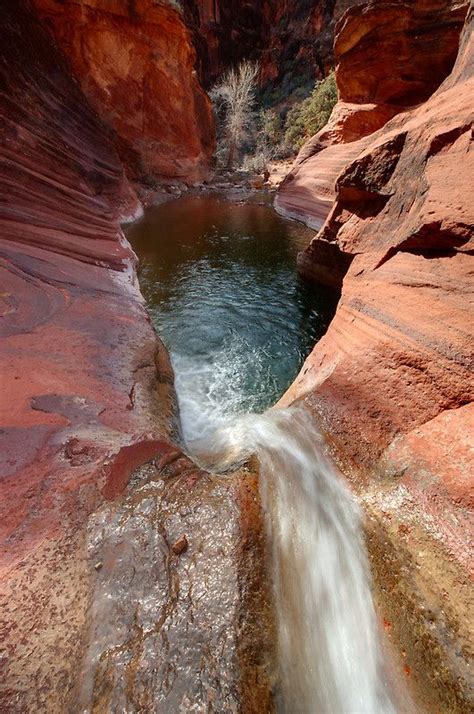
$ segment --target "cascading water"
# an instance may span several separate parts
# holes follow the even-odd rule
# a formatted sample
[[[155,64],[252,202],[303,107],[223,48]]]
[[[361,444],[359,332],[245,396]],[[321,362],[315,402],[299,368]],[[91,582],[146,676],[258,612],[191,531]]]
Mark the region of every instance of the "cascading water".
[[[280,681],[277,703],[278,711],[288,713],[380,714],[395,711],[385,680],[384,671],[358,509],[336,469],[324,454],[324,441],[304,407],[272,410],[262,415],[242,417],[219,426],[204,439],[191,442],[191,451],[217,470],[225,469],[232,462],[255,454],[259,460],[261,497],[266,521],[278,632],[278,653]]]
[[[142,285],[159,333],[165,338],[172,357],[186,451],[198,462],[219,473],[255,454],[260,462],[260,489],[266,521],[278,633],[279,682],[276,703],[279,712],[308,714],[379,714],[395,710],[386,684],[357,506],[334,466],[324,454],[324,441],[304,407],[268,411],[260,415],[244,415],[245,410],[268,407],[282,389],[281,363],[291,354],[291,365],[286,364],[286,383],[291,382],[308,347],[304,340],[314,341],[324,326],[320,308],[307,302],[309,297],[295,275],[293,259],[298,240],[287,240],[291,229],[266,207],[239,207],[209,199],[193,203],[160,207],[160,218],[147,227],[145,246],[140,246],[140,234],[131,237],[144,266]],[[171,261],[174,271],[157,275],[153,266],[159,264],[170,245],[150,253],[150,235],[162,234],[167,211],[174,231],[181,215],[193,224],[192,211],[198,206],[198,234],[194,228],[192,252],[201,240],[201,248],[191,261],[186,256],[186,239],[180,247],[172,238],[173,250],[186,257]],[[254,240],[254,265],[242,245]],[[292,329],[300,321],[310,329],[303,340],[302,328]],[[281,241],[292,243],[293,250],[285,250],[281,259]],[[219,220],[227,227],[232,224],[234,232],[220,229]],[[221,255],[232,244],[234,253]],[[281,346],[281,357],[274,357]],[[262,255],[266,261],[262,272]]]

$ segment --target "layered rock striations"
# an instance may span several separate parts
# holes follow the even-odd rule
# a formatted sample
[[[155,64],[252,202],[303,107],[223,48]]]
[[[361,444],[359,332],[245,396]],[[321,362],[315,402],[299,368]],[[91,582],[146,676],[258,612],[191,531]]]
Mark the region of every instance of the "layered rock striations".
[[[304,145],[280,190],[275,203],[276,209],[284,215],[301,220],[316,229],[320,228],[328,215],[335,197],[335,181],[342,169],[368,145],[368,136],[379,129],[396,114],[424,101],[436,90],[452,69],[457,53],[459,37],[469,3],[445,0],[398,2],[372,1],[349,8],[336,24],[334,48],[339,101],[327,126]]]
[[[1,378],[1,578],[3,666],[0,705],[3,711],[23,711],[38,707],[57,712],[67,696],[79,666],[82,629],[85,621],[87,578],[82,543],[87,514],[105,498],[123,489],[132,468],[157,451],[156,439],[172,433],[173,402],[171,370],[165,350],[157,341],[143,305],[134,273],[135,256],[121,234],[119,219],[137,206],[105,127],[95,115],[26,2],[4,2],[0,22],[0,80],[2,122],[0,156],[1,205],[0,210],[1,336],[0,364]]]
[[[217,707],[223,710],[272,711],[270,677],[272,626],[266,583],[256,475],[241,469],[232,479],[215,477],[197,468],[172,441],[177,429],[172,371],[166,351],[153,332],[136,280],[135,257],[121,231],[120,220],[138,209],[115,148],[115,137],[95,113],[27,0],[4,0],[0,22],[0,192],[0,327],[1,335],[0,472],[2,496],[0,510],[0,629],[2,642],[0,708],[2,712],[48,711],[169,710]],[[202,589],[212,581],[212,595]]]
[[[92,109],[27,1],[5,0],[0,20],[0,184],[1,383],[0,442],[0,630],[2,634],[0,709],[6,712],[95,710],[108,703],[136,711],[144,703],[163,712],[193,702],[206,707],[216,700],[226,710],[264,700],[271,710],[269,684],[266,677],[269,649],[262,646],[261,617],[270,618],[262,574],[263,552],[255,476],[245,472],[224,481],[200,471],[170,441],[175,431],[173,376],[166,351],[152,329],[136,282],[135,258],[120,229],[120,219],[138,208],[108,130]],[[145,477],[137,477],[126,499],[123,494],[134,468],[153,458]],[[215,599],[201,598],[202,580],[211,574]],[[214,655],[226,646],[226,678],[221,678],[221,658]],[[177,553],[173,543],[186,535],[187,551]],[[229,608],[222,608],[221,596],[228,599]],[[175,638],[180,654],[168,644]],[[261,673],[255,686],[255,668]]]
[[[472,527],[473,488],[474,300],[472,280],[474,241],[474,206],[472,200],[474,169],[473,125],[474,57],[471,14],[467,19],[455,67],[436,92],[427,98],[435,84],[428,67],[426,46],[409,81],[387,80],[386,90],[360,89],[350,98],[421,101],[418,107],[399,113],[379,130],[358,141],[321,150],[299,167],[309,175],[306,199],[308,216],[323,215],[318,185],[330,186],[328,165],[337,173],[332,204],[328,188],[326,209],[330,212],[319,233],[299,259],[303,275],[343,288],[336,314],[325,336],[315,348],[282,403],[303,399],[320,417],[346,473],[352,477],[368,514],[368,539],[389,625],[405,650],[406,670],[420,685],[427,708],[463,712],[473,704],[468,674],[472,642],[469,631],[472,564],[469,537]],[[434,18],[441,3],[434,3],[431,26],[436,35],[424,32],[425,41],[435,50],[432,67],[448,67],[435,56],[454,40],[455,19],[448,27],[447,39],[431,44],[441,31]],[[360,33],[356,32],[357,14],[351,10],[339,27],[346,39],[348,22],[352,23],[351,38],[364,37],[372,4],[360,17]],[[402,23],[389,14],[387,47],[397,51],[400,45],[390,40],[391,31]],[[331,125],[312,141],[314,146],[324,134],[331,142]],[[419,47],[424,33],[409,33]],[[450,3],[450,12],[460,13],[459,5]],[[379,25],[375,37],[383,38],[383,25]],[[347,71],[347,81],[360,85]],[[405,23],[406,3],[400,9]],[[285,186],[279,200],[286,202]],[[368,74],[369,84],[377,72]]]
[[[214,147],[214,128],[210,101],[200,85],[195,68],[196,56],[191,37],[175,4],[150,0],[131,2],[95,0],[68,0],[62,3],[55,0],[32,0],[39,14],[47,23],[92,106],[114,133],[116,148],[130,175],[141,178],[150,176],[167,179],[176,177],[191,181],[201,179],[207,174]]]

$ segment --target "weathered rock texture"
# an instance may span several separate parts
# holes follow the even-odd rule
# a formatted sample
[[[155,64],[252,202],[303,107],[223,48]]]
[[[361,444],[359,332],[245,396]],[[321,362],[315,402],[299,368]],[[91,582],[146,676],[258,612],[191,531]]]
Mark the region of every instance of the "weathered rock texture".
[[[324,76],[333,64],[334,23],[346,8],[354,4],[358,0],[296,0],[268,0],[236,3],[229,0],[183,0],[186,20],[192,30],[198,54],[200,75],[206,86],[212,84],[223,71],[245,59],[259,60],[261,67],[261,84],[270,83],[281,91],[288,92],[291,85],[300,87],[307,81],[314,84],[314,79]]]
[[[301,257],[300,268],[305,275],[343,286],[336,316],[284,399],[284,404],[303,398],[319,414],[347,473],[353,476],[369,515],[368,538],[390,626],[406,652],[406,669],[420,685],[428,710],[467,711],[472,704],[469,680],[469,659],[472,654],[468,615],[471,599],[472,554],[468,546],[472,523],[474,450],[473,446],[474,340],[473,290],[474,210],[472,191],[474,179],[474,150],[472,136],[474,81],[474,52],[471,14],[463,34],[458,59],[450,76],[426,102],[391,119],[383,128],[355,144],[347,144],[349,159],[343,169],[341,153],[335,190],[336,199],[320,233]],[[311,159],[312,181],[327,180],[327,149]],[[308,201],[321,201],[309,188]],[[367,28],[362,14],[361,37]],[[395,81],[397,98],[403,85]],[[397,24],[391,15],[388,30]],[[362,98],[374,100],[372,90]]]
[[[154,462],[140,468],[121,502],[107,502],[90,520],[88,536],[90,558],[98,565],[94,577],[94,595],[90,615],[90,635],[78,691],[80,710],[147,712],[209,711],[262,713],[273,712],[271,693],[273,627],[268,579],[264,571],[264,546],[256,476],[242,469],[226,477],[213,476],[199,469],[177,449],[171,449]],[[183,541],[187,544],[184,550],[178,546]]]
[[[212,476],[199,469],[170,441],[175,431],[173,377],[167,354],[153,331],[136,282],[135,257],[122,234],[119,220],[138,207],[107,129],[90,106],[27,1],[4,0],[0,22],[0,173],[1,389],[0,629],[2,642],[0,708],[2,712],[49,711],[170,711],[217,708],[223,711],[272,711],[270,679],[272,659],[272,621],[264,569],[263,546],[256,474],[242,470],[231,479]],[[133,470],[143,468],[124,496]]]
[[[214,129],[210,102],[200,84],[194,68],[196,57],[191,37],[180,14],[170,3],[139,0],[132,2],[97,0],[33,0],[39,14],[47,22],[89,101],[116,136],[115,144],[129,174],[141,178],[150,175],[161,178],[177,177],[193,181],[206,176],[214,146]]]
[[[259,568],[263,568],[256,477],[247,473],[225,483],[198,470],[170,441],[175,429],[173,378],[167,353],[154,334],[136,283],[135,257],[120,230],[119,218],[136,209],[136,200],[129,187],[108,132],[91,108],[27,1],[4,0],[0,21],[1,191],[0,218],[1,398],[0,626],[2,645],[0,708],[1,712],[69,712],[94,709],[105,701],[127,701],[127,711],[141,711],[141,701],[155,701],[155,711],[177,710],[188,701],[205,708],[215,695],[226,712],[237,702],[250,702],[255,695],[271,710],[266,670],[270,650],[262,646],[261,617],[269,617],[268,600]],[[141,485],[140,493],[120,501],[133,469],[157,456],[149,475],[158,484]],[[186,658],[191,667],[172,674],[176,661],[182,658],[181,642],[170,643],[177,632],[186,637]],[[229,610],[219,601],[220,620],[214,617],[213,600],[197,590],[207,588],[228,598]],[[189,553],[173,556],[172,545],[185,532]],[[93,683],[87,678],[98,664],[84,653],[102,654],[100,677]],[[220,680],[220,647],[229,644],[225,682]],[[111,692],[114,669],[127,678]],[[259,685],[253,689],[255,669],[260,671]],[[100,599],[104,589],[116,597]],[[195,674],[195,665],[202,667],[199,680]],[[98,509],[88,529],[88,517]],[[229,518],[219,518],[225,508]]]
[[[171,433],[173,405],[168,357],[155,338],[134,275],[134,256],[121,234],[118,218],[133,209],[133,196],[126,182],[121,165],[104,128],[87,103],[27,4],[7,1],[2,4],[0,66],[2,126],[0,156],[1,203],[0,214],[1,332],[0,370],[2,377],[0,464],[2,481],[1,516],[1,574],[4,659],[0,704],[2,711],[23,711],[38,707],[56,711],[69,692],[72,674],[77,669],[85,613],[86,571],[80,552],[83,525],[90,510],[127,480],[132,468],[157,451],[156,435]]]
[[[447,0],[413,0],[395,3],[382,0],[373,0],[350,8],[337,22],[334,49],[339,100],[328,125],[303,147],[281,188],[275,204],[280,213],[306,222],[312,227],[319,230],[327,216],[335,198],[335,181],[341,170],[367,146],[368,142],[364,138],[380,128],[397,113],[424,101],[436,90],[452,69],[457,53],[459,38],[468,5],[466,1],[454,2]]]

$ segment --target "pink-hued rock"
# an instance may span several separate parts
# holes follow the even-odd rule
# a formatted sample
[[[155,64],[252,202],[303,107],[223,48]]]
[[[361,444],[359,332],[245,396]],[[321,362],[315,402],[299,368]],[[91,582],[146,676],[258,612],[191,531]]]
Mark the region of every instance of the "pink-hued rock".
[[[282,184],[275,201],[275,208],[281,214],[304,222],[311,227],[319,230],[327,217],[336,197],[335,184],[339,174],[369,143],[364,139],[385,125],[393,116],[427,99],[437,88],[452,68],[457,54],[459,36],[468,6],[466,2],[451,3],[447,0],[427,2],[420,0],[398,3],[372,0],[364,5],[349,6],[337,23],[334,49],[339,100],[327,125],[302,147],[290,172]]]
[[[150,175],[166,179],[175,177],[191,181],[200,180],[208,174],[210,161],[214,148],[214,125],[210,101],[200,85],[195,68],[196,57],[191,37],[180,13],[171,3],[142,0],[132,2],[95,0],[69,0],[59,3],[55,0],[32,0],[39,14],[47,23],[93,107],[116,134],[115,144],[129,174],[139,178]]]
[[[93,480],[99,485],[98,472],[123,446],[149,439],[155,427],[141,383],[157,384],[157,360],[167,364],[164,349],[159,350],[134,274],[135,258],[121,231],[119,220],[137,206],[105,129],[88,106],[75,83],[67,75],[50,42],[21,9],[17,20],[7,10],[2,18],[2,37],[11,37],[3,45],[2,104],[6,119],[1,151],[4,194],[0,217],[0,238],[2,265],[2,348],[0,354],[2,378],[2,437],[7,445],[0,450],[4,491],[1,527],[7,538],[29,519],[38,533],[44,516],[48,531],[63,517],[42,506],[50,491],[73,492],[81,481]],[[12,539],[8,558],[14,561],[17,538]],[[31,47],[20,42],[19,32],[30,35]],[[166,414],[161,426],[168,431]],[[164,378],[171,380],[169,368]]]
[[[84,531],[89,513],[107,498],[115,497],[124,489],[133,468],[166,449],[174,411],[172,376],[166,351],[157,340],[144,307],[135,276],[135,258],[120,229],[120,217],[136,211],[137,205],[107,132],[87,102],[27,4],[11,0],[3,3],[0,21],[1,128],[0,171],[2,198],[0,209],[0,355],[1,395],[0,404],[1,544],[0,563],[3,660],[0,693],[1,711],[62,710],[78,671],[87,606],[88,578],[84,547]]]
[[[0,17],[0,177],[2,200],[0,206],[0,375],[0,473],[2,494],[0,508],[0,630],[2,640],[0,710],[8,713],[94,711],[178,711],[187,700],[203,711],[211,700],[218,711],[272,711],[273,632],[256,473],[243,469],[226,479],[200,470],[171,440],[177,430],[172,372],[167,353],[152,329],[137,285],[134,254],[121,233],[120,217],[137,213],[137,201],[127,182],[110,133],[94,112],[26,0],[4,0]],[[124,4],[109,2],[111,12]]]
[[[384,605],[397,623],[394,627],[410,661],[406,664],[423,692],[426,705],[446,711],[466,711],[472,703],[468,671],[469,650],[468,611],[471,603],[473,478],[474,464],[472,400],[474,395],[474,299],[472,278],[474,243],[474,148],[473,143],[474,49],[471,11],[452,73],[429,99],[412,110],[401,112],[375,133],[342,148],[357,148],[335,180],[335,201],[321,230],[298,261],[305,276],[343,287],[334,319],[280,404],[285,405],[302,398],[319,415],[345,471],[352,479],[369,516],[368,538]],[[328,181],[325,154],[341,147],[335,144],[307,160],[314,187]],[[316,190],[313,202],[319,206],[320,194]]]
[[[360,152],[364,144],[363,140],[346,144],[340,143],[321,142],[317,134],[314,141],[318,143],[314,152],[300,161],[299,156],[290,172],[283,181],[275,198],[274,205],[277,212],[286,217],[301,221],[315,230],[319,230],[324,223],[330,211],[335,199],[335,179],[351,159],[355,158]],[[309,151],[309,147],[305,144],[301,151]]]

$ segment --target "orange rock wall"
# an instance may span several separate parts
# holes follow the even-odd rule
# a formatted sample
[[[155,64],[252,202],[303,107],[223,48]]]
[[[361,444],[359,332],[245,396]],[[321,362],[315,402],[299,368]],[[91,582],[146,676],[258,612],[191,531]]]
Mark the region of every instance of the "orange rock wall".
[[[334,49],[337,67],[336,71],[339,96],[343,101],[359,104],[373,103],[380,104],[393,104],[403,107],[412,106],[426,100],[438,87],[451,70],[457,55],[459,36],[463,23],[468,3],[461,0],[403,0],[395,3],[384,0],[374,0],[348,9],[336,26]]]
[[[39,16],[44,19],[67,58],[86,95],[95,109],[116,134],[116,147],[130,174],[139,178],[150,175],[166,178],[176,177],[192,181],[206,176],[214,145],[213,119],[209,100],[201,87],[194,67],[196,58],[191,38],[180,13],[165,1],[158,3],[148,0],[132,2],[97,0],[68,0],[62,3],[55,0],[33,0]]]

